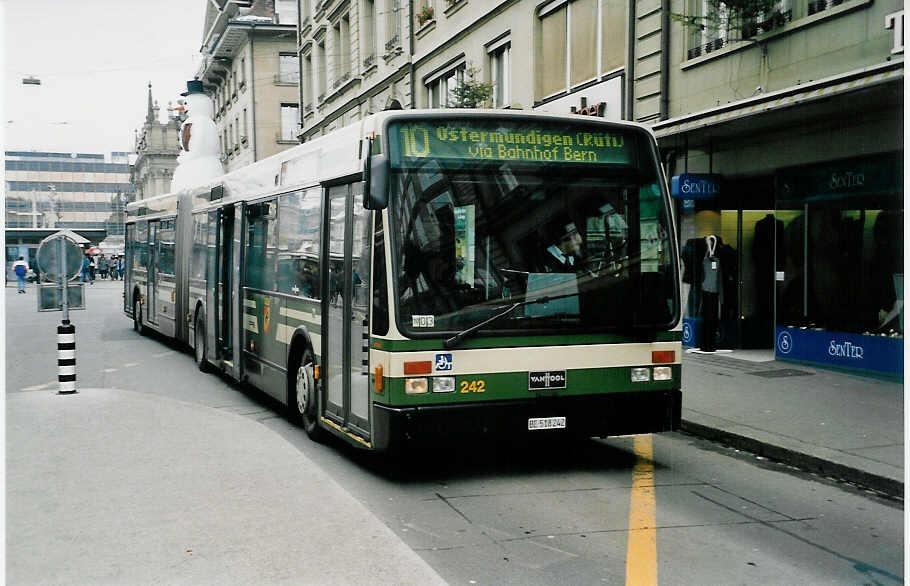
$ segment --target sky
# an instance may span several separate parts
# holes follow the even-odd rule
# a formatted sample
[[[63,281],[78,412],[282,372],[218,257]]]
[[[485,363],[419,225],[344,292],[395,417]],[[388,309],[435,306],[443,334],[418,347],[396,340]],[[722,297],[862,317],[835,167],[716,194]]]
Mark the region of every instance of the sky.
[[[160,108],[160,118],[165,119],[168,100],[175,104],[198,69],[205,5],[210,0],[0,0],[0,21],[3,33],[3,96],[0,108],[4,123],[2,141],[4,150],[31,150],[57,152],[105,153],[134,150],[134,130],[141,128],[146,116],[149,81]],[[41,85],[22,85],[22,78],[33,75],[41,80]]]

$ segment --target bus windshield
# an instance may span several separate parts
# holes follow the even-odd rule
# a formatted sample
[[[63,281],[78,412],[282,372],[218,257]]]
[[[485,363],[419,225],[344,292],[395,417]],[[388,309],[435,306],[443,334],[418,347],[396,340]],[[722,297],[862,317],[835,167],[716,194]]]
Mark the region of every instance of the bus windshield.
[[[402,157],[405,147],[391,143],[393,167],[390,198],[395,291],[400,329],[408,335],[458,332],[487,320],[511,305],[526,302],[490,324],[489,332],[548,333],[622,331],[642,327],[660,329],[674,326],[678,314],[670,224],[655,163],[640,165],[638,153],[625,154],[617,165],[568,164],[564,161],[492,160],[463,157]]]

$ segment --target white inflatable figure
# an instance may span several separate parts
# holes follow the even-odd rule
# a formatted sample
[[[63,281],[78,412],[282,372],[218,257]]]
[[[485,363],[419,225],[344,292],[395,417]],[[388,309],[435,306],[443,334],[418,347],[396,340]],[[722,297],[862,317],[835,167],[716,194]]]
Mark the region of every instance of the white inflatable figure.
[[[188,116],[181,126],[180,139],[181,152],[177,159],[178,165],[175,169],[171,185],[172,192],[203,184],[225,173],[220,158],[216,127],[213,120],[214,108],[212,100],[203,90],[202,82],[197,80],[187,81],[187,92],[180,95],[186,96],[186,108]]]

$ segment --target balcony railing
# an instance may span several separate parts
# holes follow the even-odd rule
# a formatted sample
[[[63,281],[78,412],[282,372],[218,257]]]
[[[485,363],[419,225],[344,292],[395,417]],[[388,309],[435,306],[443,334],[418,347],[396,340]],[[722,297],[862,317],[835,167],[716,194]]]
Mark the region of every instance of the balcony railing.
[[[363,65],[365,69],[370,67],[375,64],[376,60],[376,58],[375,54],[371,54],[367,56],[366,56],[363,61]]]
[[[807,14],[811,16],[812,15],[825,10],[830,7],[836,6],[842,4],[844,0],[817,0],[808,2],[807,10]]]
[[[397,34],[388,40],[385,44],[385,50],[390,51],[399,45],[399,36]]]
[[[741,38],[737,39],[730,39],[722,37],[712,39],[705,43],[691,47],[687,52],[687,59],[693,59],[721,49],[733,42],[752,38],[760,34],[766,33],[783,26],[792,21],[792,10],[781,12],[776,12],[765,19],[760,21],[751,21],[744,23],[740,29]],[[829,2],[840,3],[844,0],[827,0]],[[818,0],[824,4],[826,0]]]

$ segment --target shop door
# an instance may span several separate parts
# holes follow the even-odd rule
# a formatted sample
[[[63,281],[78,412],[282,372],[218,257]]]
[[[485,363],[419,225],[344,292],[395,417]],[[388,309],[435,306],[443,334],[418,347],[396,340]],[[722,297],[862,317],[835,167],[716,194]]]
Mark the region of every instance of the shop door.
[[[744,210],[742,214],[742,243],[740,312],[741,320],[741,344],[743,348],[767,349],[773,347],[775,280],[775,254],[779,247],[777,243],[782,234],[782,222],[776,219],[773,210]]]

